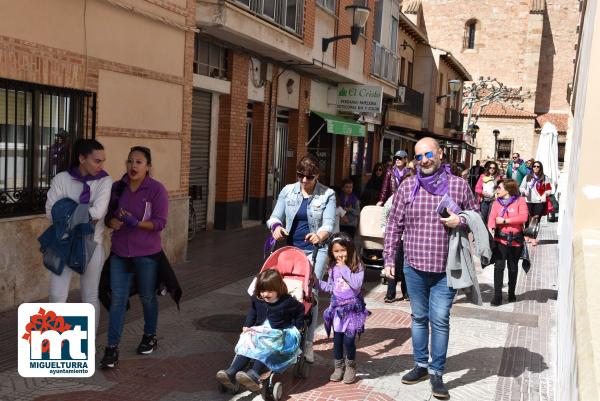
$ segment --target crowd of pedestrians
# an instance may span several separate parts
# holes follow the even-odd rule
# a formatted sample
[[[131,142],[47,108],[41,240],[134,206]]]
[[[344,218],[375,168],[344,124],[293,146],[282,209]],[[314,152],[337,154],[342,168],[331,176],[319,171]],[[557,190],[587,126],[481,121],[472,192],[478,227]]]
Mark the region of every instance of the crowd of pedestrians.
[[[554,187],[544,172],[542,163],[532,159],[525,161],[515,152],[504,172],[497,161],[477,162],[471,167],[458,163],[450,163],[436,139],[424,138],[415,144],[413,160],[406,150],[397,150],[388,169],[381,163],[376,164],[361,194],[350,178],[343,179],[338,193],[319,182],[320,171],[317,159],[310,154],[301,158],[296,167],[297,181],[282,188],[267,225],[274,240],[301,250],[313,262],[311,284],[315,304],[318,289],[331,294],[330,304],[322,316],[327,333],[333,336],[333,372],[329,380],[352,384],[357,376],[356,340],[364,332],[369,313],[361,293],[364,271],[357,240],[361,209],[367,206],[381,209],[383,256],[382,275],[387,278],[386,304],[404,300],[410,303],[414,368],[403,376],[402,383],[412,384],[429,379],[434,397],[449,398],[449,393],[443,381],[450,328],[450,312],[458,289],[472,289],[470,301],[482,305],[466,233],[472,232],[482,266],[494,264],[494,295],[490,305],[501,305],[504,270],[508,270],[508,302],[518,301],[515,293],[520,259],[525,272],[529,269],[527,243],[537,245],[536,234],[540,219],[552,208]],[[49,189],[46,211],[56,230],[82,230],[79,258],[76,269],[57,256],[61,251],[58,239],[53,239],[51,229],[45,234],[44,263],[52,272],[49,291],[50,302],[66,302],[73,269],[81,275],[82,301],[94,304],[98,326],[99,298],[109,311],[107,346],[100,366],[111,369],[118,363],[120,339],[130,295],[137,292],[143,307],[144,327],[137,353],[147,355],[157,349],[158,289],[165,285],[178,304],[181,289],[162,249],[160,233],[166,226],[168,214],[168,195],[163,185],[152,177],[152,155],[149,147],[132,146],[126,161],[126,173],[115,184],[102,167],[106,157],[103,146],[95,140],[83,139],[74,144],[71,168],[55,176]],[[304,306],[290,295],[281,274],[268,269],[257,276],[253,289],[251,306],[240,339],[263,332],[256,327],[280,330],[285,339],[290,339],[287,364],[302,347],[302,357],[308,363],[314,363],[313,341],[319,313],[312,313],[303,334]],[[236,354],[230,367],[216,373],[217,380],[227,388],[242,385],[253,392],[261,388],[261,376],[270,366],[260,357]],[[110,228],[112,238],[109,258],[105,258],[102,244],[105,227]],[[71,214],[79,216],[83,225],[71,228],[62,223]],[[398,281],[403,296],[395,297]]]

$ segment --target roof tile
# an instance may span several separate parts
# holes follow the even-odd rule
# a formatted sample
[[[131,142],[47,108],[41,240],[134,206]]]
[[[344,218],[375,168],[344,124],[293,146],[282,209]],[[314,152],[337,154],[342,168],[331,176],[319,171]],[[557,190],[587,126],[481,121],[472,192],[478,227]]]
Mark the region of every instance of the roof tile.
[[[537,117],[536,121],[540,128],[547,122],[551,122],[556,127],[558,132],[566,133],[568,129],[569,114],[563,113],[545,113],[547,114],[542,114]]]

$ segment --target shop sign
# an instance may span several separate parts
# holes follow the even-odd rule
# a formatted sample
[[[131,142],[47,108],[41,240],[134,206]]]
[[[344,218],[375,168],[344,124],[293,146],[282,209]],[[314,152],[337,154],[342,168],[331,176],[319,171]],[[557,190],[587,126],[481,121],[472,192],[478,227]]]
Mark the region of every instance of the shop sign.
[[[337,107],[338,111],[358,113],[362,113],[366,112],[377,113],[381,112],[383,93],[383,88],[380,86],[356,85],[340,84],[338,86]]]

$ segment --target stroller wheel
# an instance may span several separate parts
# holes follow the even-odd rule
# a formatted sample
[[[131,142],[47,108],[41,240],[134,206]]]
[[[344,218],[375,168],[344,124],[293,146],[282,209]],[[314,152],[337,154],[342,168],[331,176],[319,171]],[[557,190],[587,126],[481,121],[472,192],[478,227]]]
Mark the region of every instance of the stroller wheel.
[[[221,383],[218,383],[218,389],[220,393],[226,393],[228,389],[227,388],[226,386]]]
[[[272,391],[272,398],[274,401],[278,401],[282,398],[283,390],[283,386],[281,382],[278,382],[274,384]]]
[[[264,401],[272,401],[273,399],[271,387],[268,383],[264,383],[262,388],[261,389],[261,395]]]
[[[380,280],[381,284],[383,285],[387,285],[387,278],[382,276],[381,275]]]

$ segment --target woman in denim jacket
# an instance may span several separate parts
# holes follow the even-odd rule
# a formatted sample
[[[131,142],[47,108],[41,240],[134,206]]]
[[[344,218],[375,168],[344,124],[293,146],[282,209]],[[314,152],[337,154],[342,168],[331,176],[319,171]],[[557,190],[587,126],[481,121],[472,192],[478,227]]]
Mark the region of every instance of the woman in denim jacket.
[[[278,241],[286,238],[287,244],[301,249],[308,255],[312,253],[314,245],[318,244],[322,245],[318,252],[314,269],[317,277],[322,279],[327,259],[327,246],[326,241],[332,233],[335,220],[336,198],[333,190],[318,182],[320,170],[316,158],[311,155],[306,155],[297,163],[297,172],[298,182],[286,186],[281,190],[275,207],[267,224],[272,233],[274,239]],[[308,328],[304,353],[306,361],[312,363],[314,358],[312,345],[316,326],[318,313],[313,313],[311,324]]]

